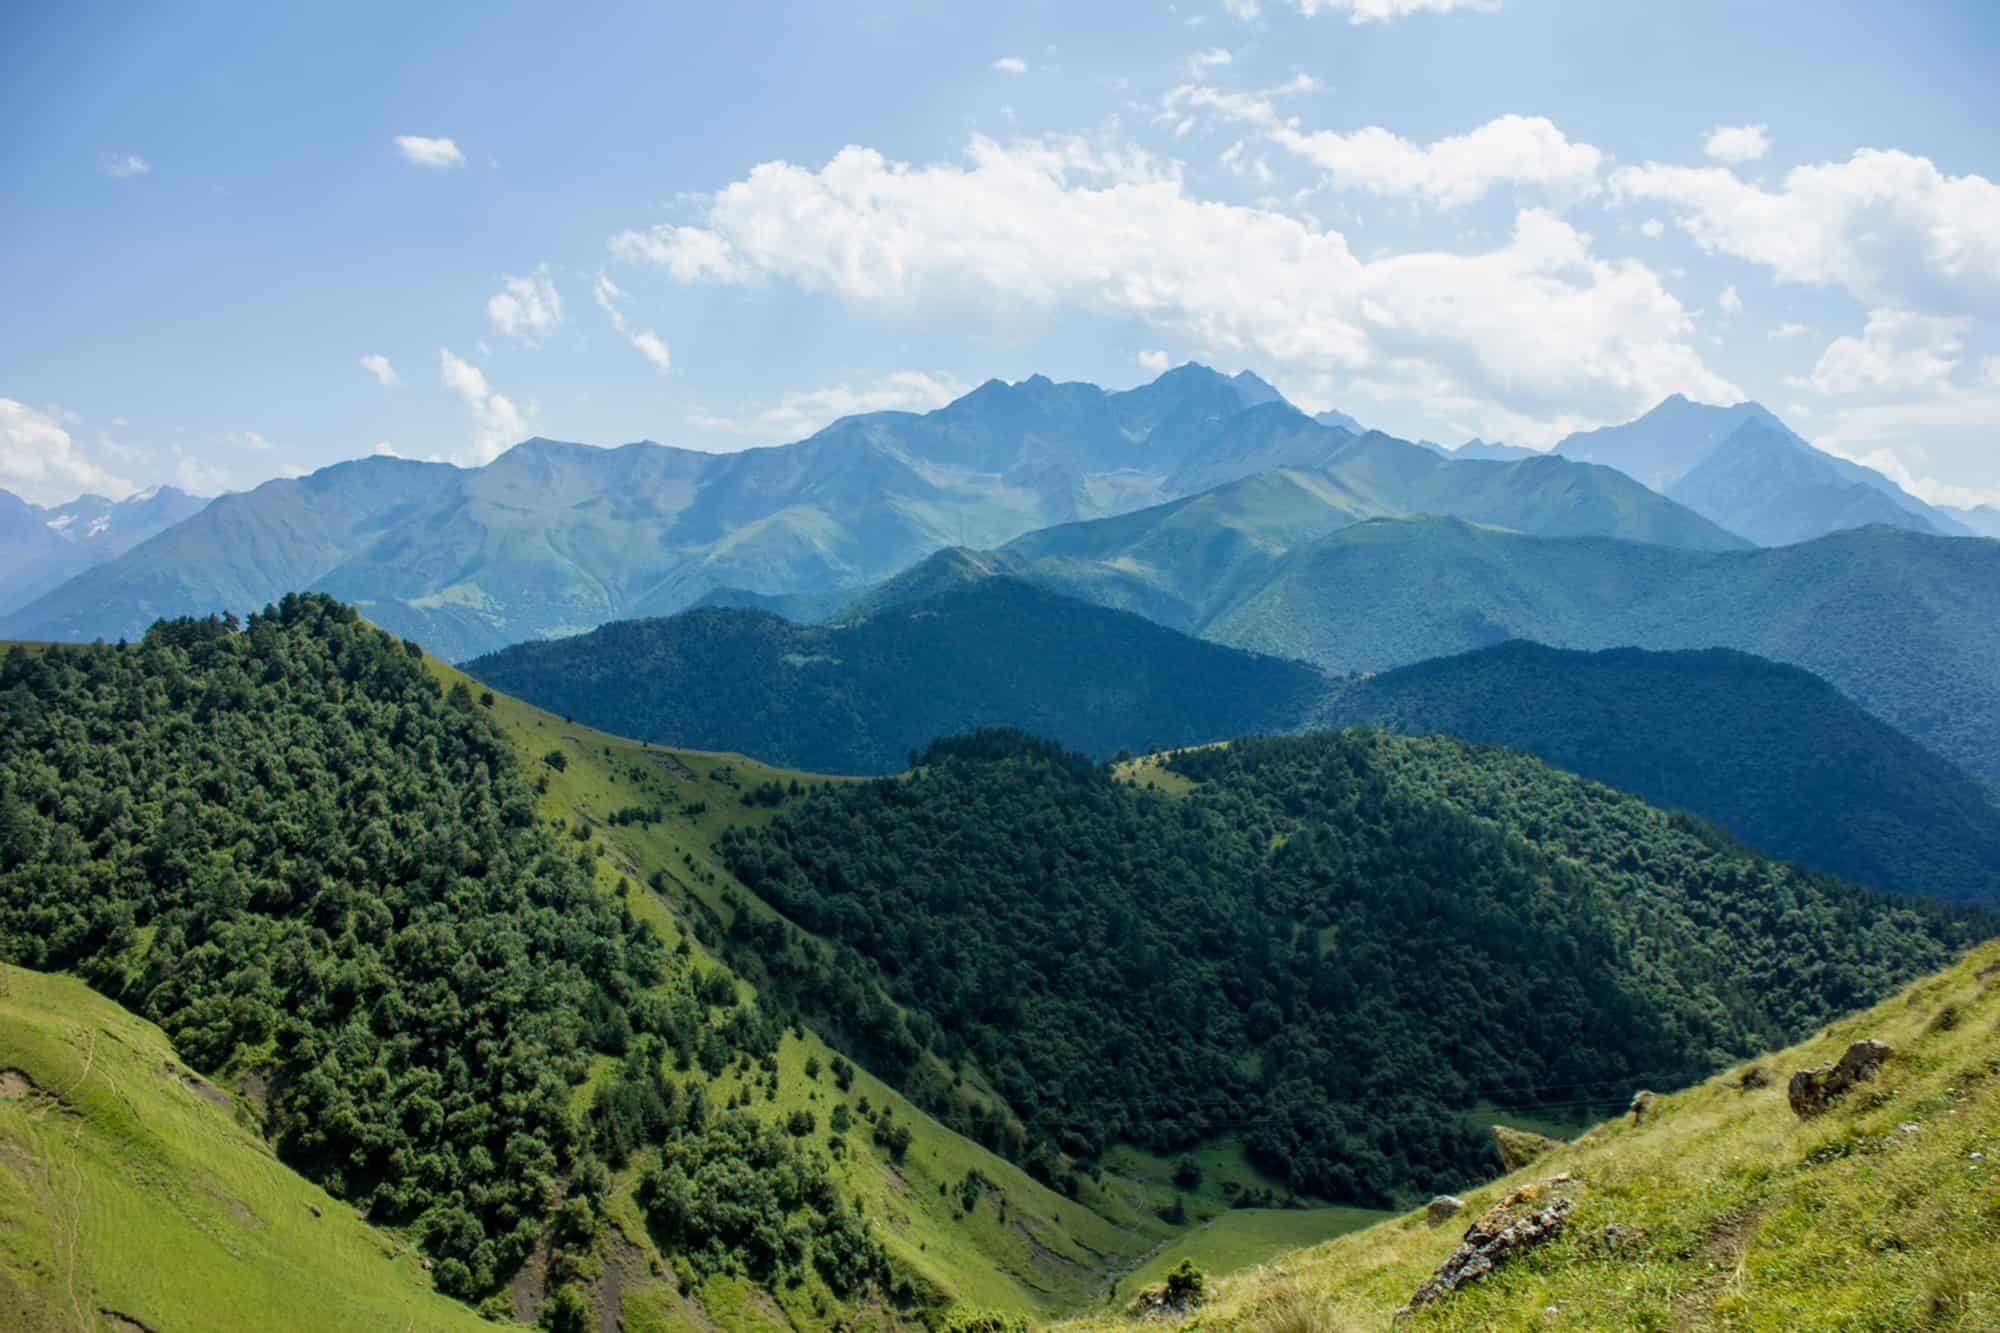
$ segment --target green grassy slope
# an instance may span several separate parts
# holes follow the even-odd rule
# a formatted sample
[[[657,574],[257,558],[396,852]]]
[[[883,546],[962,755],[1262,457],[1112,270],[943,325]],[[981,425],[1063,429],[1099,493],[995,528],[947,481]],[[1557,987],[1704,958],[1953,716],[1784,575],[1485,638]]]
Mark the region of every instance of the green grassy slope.
[[[1374,725],[1413,734],[1437,731],[1526,751],[1563,768],[1640,795],[1656,806],[1690,809],[1770,854],[1883,888],[2000,907],[2000,812],[1974,780],[1877,719],[1809,672],[1729,650],[1568,652],[1518,641],[1344,682],[1314,720],[1323,725]]]
[[[470,1308],[435,1293],[414,1249],[277,1162],[233,1097],[187,1071],[161,1031],[72,979],[0,965],[0,1327],[36,1329],[473,1329],[484,1325]]]
[[[1404,1328],[1461,1330],[1738,1329],[1989,1330],[2000,1323],[2000,940],[1871,1008],[1837,1021],[1808,1041],[1660,1099],[1643,1125],[1625,1117],[1605,1122],[1522,1170],[1464,1193],[1468,1218],[1515,1188],[1567,1171],[1582,1188],[1565,1233],[1418,1313]],[[1430,1228],[1419,1211],[1221,1281],[1197,1315],[1145,1327],[1303,1331],[1383,1328],[1459,1240],[1462,1224]],[[1873,1081],[1859,1085],[1822,1117],[1802,1122],[1788,1107],[1785,1085],[1792,1072],[1834,1061],[1850,1042],[1884,1040],[1897,1052]],[[1073,1333],[1105,1333],[1141,1325],[1110,1312],[1059,1326]],[[1605,1230],[1613,1225],[1639,1232],[1616,1241]],[[1745,1086],[1752,1067],[1767,1081]]]

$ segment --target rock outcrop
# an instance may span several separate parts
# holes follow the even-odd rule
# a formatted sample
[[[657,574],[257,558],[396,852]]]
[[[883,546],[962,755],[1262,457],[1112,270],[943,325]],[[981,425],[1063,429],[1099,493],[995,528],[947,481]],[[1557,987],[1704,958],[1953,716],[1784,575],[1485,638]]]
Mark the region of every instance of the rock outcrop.
[[[1560,1142],[1542,1135],[1496,1124],[1491,1129],[1497,1152],[1506,1171],[1511,1172],[1528,1165],[1554,1148],[1561,1146]]]
[[[1459,1197],[1448,1195],[1440,1195],[1431,1200],[1426,1209],[1426,1220],[1430,1226],[1437,1227],[1463,1209],[1464,1203]]]
[[[1462,1242],[1440,1265],[1436,1273],[1417,1288],[1409,1304],[1397,1313],[1400,1318],[1478,1279],[1519,1254],[1552,1239],[1562,1231],[1576,1202],[1578,1187],[1566,1172],[1549,1180],[1519,1188],[1483,1212],[1466,1231]]]
[[[1856,1083],[1869,1079],[1894,1051],[1887,1044],[1871,1039],[1852,1043],[1837,1062],[1793,1073],[1788,1085],[1788,1096],[1791,1108],[1800,1119],[1808,1119],[1825,1112]]]

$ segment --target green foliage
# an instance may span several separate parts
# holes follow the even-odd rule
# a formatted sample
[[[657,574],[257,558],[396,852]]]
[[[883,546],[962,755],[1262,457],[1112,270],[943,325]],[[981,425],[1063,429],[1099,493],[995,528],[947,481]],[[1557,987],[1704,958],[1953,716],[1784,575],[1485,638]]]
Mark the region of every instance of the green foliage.
[[[160,622],[138,644],[8,653],[0,676],[0,957],[33,967],[74,971],[163,1026],[189,1064],[211,1071],[236,1058],[267,1067],[269,1131],[282,1158],[381,1222],[410,1223],[435,1259],[438,1285],[462,1297],[486,1290],[520,1264],[562,1192],[561,1180],[580,1147],[567,1102],[594,1045],[619,1024],[686,1041],[687,1014],[642,995],[665,981],[668,957],[651,932],[593,895],[589,874],[536,822],[533,796],[488,713],[441,693],[419,658],[326,598],[300,595],[251,618],[240,634],[222,620]]]
[[[721,849],[737,876],[797,920],[875,962],[899,1001],[928,1017],[937,1044],[972,1057],[1026,1123],[1030,1174],[1074,1190],[1069,1161],[1089,1161],[1120,1140],[1167,1152],[1240,1131],[1256,1163],[1296,1190],[1366,1203],[1457,1184],[1493,1166],[1491,1142],[1451,1112],[1482,1099],[1531,1106],[1690,1081],[1732,1055],[1764,1048],[1871,997],[1972,939],[1981,923],[1938,907],[1898,901],[1751,856],[1697,824],[1503,750],[1358,732],[1242,742],[1172,756],[1170,770],[1199,785],[1182,798],[1138,790],[1055,745],[994,728],[931,746],[913,778],[819,789],[759,830],[732,830]]]
[[[613,731],[701,748],[740,751],[774,763],[836,773],[889,773],[934,737],[992,721],[1022,724],[1094,755],[1108,756],[1121,745],[1194,743],[1247,731],[1295,725],[1322,687],[1318,675],[1306,667],[1201,643],[1129,615],[1096,607],[1003,578],[963,585],[835,627],[801,627],[761,612],[701,610],[666,619],[610,624],[588,635],[520,644],[469,664],[472,674],[531,702]],[[742,791],[743,804],[776,806],[793,793],[774,782]]]
[[[836,1294],[849,1294],[868,1282],[887,1279],[887,1259],[841,1194],[821,1155],[797,1148],[784,1132],[742,1112],[729,1111],[668,1138],[657,1160],[647,1164],[636,1193],[651,1231],[664,1250],[685,1255],[704,1274],[741,1272],[766,1285],[801,1278],[810,1266]]]
[[[1204,1298],[1206,1282],[1204,1274],[1195,1266],[1191,1259],[1183,1258],[1167,1276],[1165,1283],[1165,1292],[1169,1304],[1180,1309],[1190,1309],[1200,1304]]]
[[[1554,765],[1632,792],[1663,808],[1684,808],[1725,826],[1764,852],[1882,888],[2000,906],[2000,812],[1974,782],[1805,671],[1728,650],[1658,653],[1629,648],[1582,654],[1515,642],[1354,680],[1328,698],[1318,716],[1329,725],[1373,724],[1412,734],[1436,731],[1525,750]]]

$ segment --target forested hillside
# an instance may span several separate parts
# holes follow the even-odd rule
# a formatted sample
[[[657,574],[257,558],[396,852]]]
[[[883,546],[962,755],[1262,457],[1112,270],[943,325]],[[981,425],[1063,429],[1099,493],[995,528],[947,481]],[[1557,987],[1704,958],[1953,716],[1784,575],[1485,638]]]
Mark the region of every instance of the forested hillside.
[[[2000,541],[1932,536],[1882,527],[1839,533],[1790,547],[1712,554],[1594,538],[1542,540],[1445,519],[1364,522],[1288,552],[1249,592],[1239,594],[1198,628],[1203,637],[1257,651],[1307,660],[1337,672],[1379,671],[1523,637],[1563,648],[1734,648],[1810,670],[1898,729],[2000,791]]]
[[[650,1221],[699,1264],[719,1252],[732,1271],[838,1301],[888,1285],[885,1256],[828,1178],[823,1157],[680,1081],[673,1072],[772,1058],[785,1025],[701,971],[614,898],[595,893],[590,850],[560,846],[536,814],[536,794],[492,719],[463,684],[444,692],[418,653],[322,597],[289,597],[241,630],[219,620],[163,622],[132,647],[14,649],[0,659],[0,960],[76,973],[161,1026],[190,1066],[241,1083],[279,1156],[380,1225],[405,1227],[434,1260],[436,1285],[451,1295],[515,1305],[503,1287],[539,1244],[588,1249],[603,1216],[609,1174],[638,1146],[662,1143],[669,1162]],[[748,1143],[776,1185],[748,1195],[727,1183]],[[605,1063],[620,1072],[582,1117],[572,1104]],[[559,1267],[528,1279],[558,1298],[577,1270]],[[711,1206],[717,1190],[738,1195],[726,1217]]]
[[[1007,578],[937,585],[855,621],[824,627],[802,627],[761,611],[704,609],[665,619],[615,623],[576,638],[523,644],[466,664],[471,675],[530,702],[605,729],[655,742],[745,752],[775,763],[837,773],[894,773],[933,738],[989,723],[1010,723],[1051,735],[1072,747],[1105,759],[1121,747],[1178,746],[1296,725],[1326,686],[1321,674],[1308,667],[1196,640],[1127,613],[1093,606]]]
[[[1377,1203],[1466,1180],[1492,1165],[1490,1144],[1456,1113],[1474,1104],[1624,1096],[1637,1084],[1675,1086],[1733,1057],[1783,1041],[1944,959],[1992,923],[1878,895],[1746,854],[1699,825],[1505,750],[1360,732],[1239,742],[1140,765],[1138,786],[1057,747],[1001,728],[934,744],[911,777],[816,791],[759,829],[728,832],[722,850],[733,872],[796,921],[872,958],[899,998],[933,1020],[942,1053],[976,1061],[1027,1124],[1031,1170],[1062,1182],[1122,1139],[1167,1152],[1239,1132],[1256,1160],[1298,1190]]]
[[[1518,641],[1342,682],[1316,715],[1321,725],[1374,725],[1409,734],[1440,732],[1528,751],[1554,765],[1634,793],[1663,808],[1684,808],[1718,824],[1767,853],[1882,888],[2000,907],[2000,811],[1974,781],[1803,670],[1725,649],[1656,653],[1633,648],[1579,653]]]

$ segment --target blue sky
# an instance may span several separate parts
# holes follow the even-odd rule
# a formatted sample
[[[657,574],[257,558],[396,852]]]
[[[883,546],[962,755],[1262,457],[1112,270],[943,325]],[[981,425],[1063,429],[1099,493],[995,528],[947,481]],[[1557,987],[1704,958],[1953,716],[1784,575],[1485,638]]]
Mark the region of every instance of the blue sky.
[[[213,492],[379,450],[476,463],[530,433],[608,444],[639,438],[720,450],[801,437],[846,410],[933,406],[986,378],[1046,374],[1126,386],[1183,359],[1258,370],[1306,407],[1335,406],[1403,436],[1550,443],[1567,430],[1630,418],[1670,392],[1764,401],[1804,435],[1948,503],[2000,499],[2000,127],[1986,79],[2000,60],[2000,7],[1989,4],[1299,0],[944,6],[912,3],[632,7],[558,15],[542,6],[206,6],[175,15],[80,3],[0,18],[0,292],[0,485],[42,502],[169,481]]]

